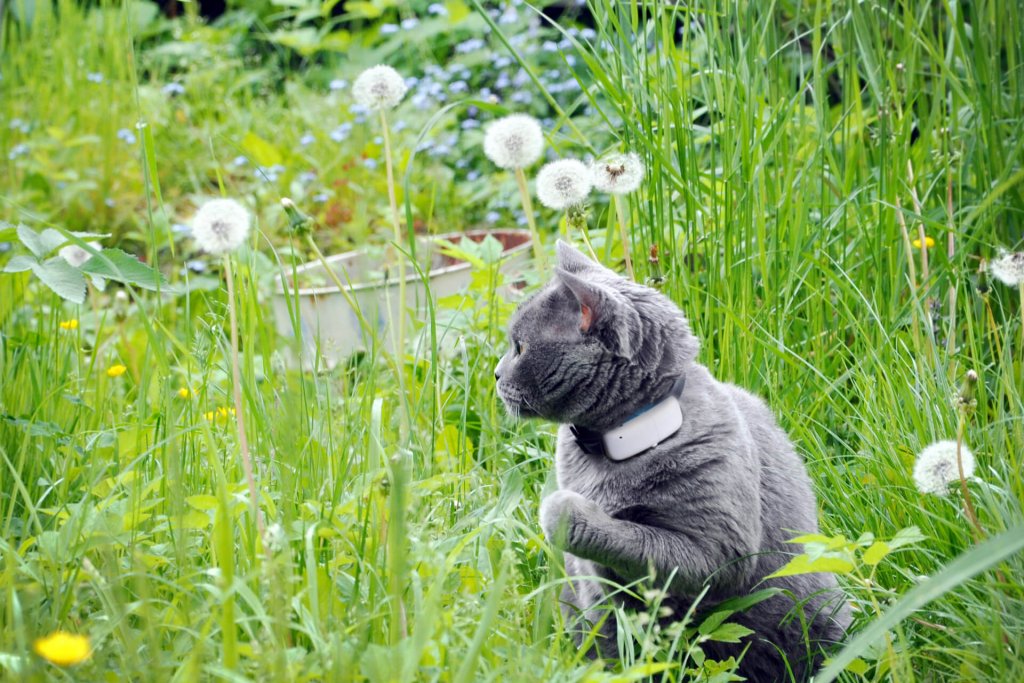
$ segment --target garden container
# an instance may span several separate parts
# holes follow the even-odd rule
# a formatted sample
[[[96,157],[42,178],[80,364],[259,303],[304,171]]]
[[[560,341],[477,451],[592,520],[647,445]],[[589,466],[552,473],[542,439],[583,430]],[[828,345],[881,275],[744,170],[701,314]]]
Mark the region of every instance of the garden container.
[[[277,331],[285,337],[294,337],[292,310],[297,302],[302,341],[302,365],[312,367],[318,349],[322,362],[329,368],[356,351],[365,350],[370,342],[361,325],[357,313],[325,272],[323,264],[317,260],[302,265],[275,278],[272,304]],[[400,291],[398,279],[385,277],[386,269],[395,270],[394,258],[386,260],[380,250],[362,249],[328,256],[326,260],[343,282],[351,282],[348,292],[369,325],[375,329],[378,343],[388,350],[393,349],[389,323],[390,310],[397,316]],[[418,241],[418,260],[427,271],[429,290],[411,264],[406,265],[406,308],[411,316],[425,314],[428,295],[436,299],[459,292],[469,285],[474,265],[441,253],[433,238],[421,237]],[[529,263],[532,246],[530,232],[523,230],[475,230],[462,233],[443,234],[435,237],[457,244],[466,238],[479,243],[490,235],[502,244],[500,268],[506,283],[515,283]]]

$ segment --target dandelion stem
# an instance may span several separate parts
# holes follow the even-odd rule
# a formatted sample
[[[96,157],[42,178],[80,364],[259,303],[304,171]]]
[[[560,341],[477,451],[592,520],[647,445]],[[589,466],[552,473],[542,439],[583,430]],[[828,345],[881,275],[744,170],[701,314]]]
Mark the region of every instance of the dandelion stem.
[[[632,262],[631,253],[631,248],[629,238],[624,204],[626,200],[619,194],[612,194],[618,220],[625,264],[629,279],[636,280]]]
[[[973,503],[966,481],[962,458],[962,445],[968,416],[974,405],[974,391],[977,380],[977,374],[972,370],[966,374],[957,402],[959,412],[956,443],[957,465],[961,491],[963,496],[965,513],[972,525],[972,532],[977,542],[986,536],[977,517]]]
[[[538,230],[536,225],[535,216],[524,170],[520,167],[515,167],[515,175],[524,211],[531,234],[535,257],[540,267],[542,273],[547,271],[546,258],[541,244]]]
[[[392,299],[388,295],[388,308],[396,331],[393,338],[394,354],[400,396],[406,396],[403,368],[406,339],[405,332],[407,297],[406,293],[405,258],[401,247],[406,243],[403,239],[402,230],[397,203],[389,128],[385,111],[382,107],[379,112],[384,146],[387,182],[390,207],[393,226],[397,260],[399,300],[396,322],[393,313],[391,303]],[[408,403],[400,400],[403,407],[402,414],[402,441],[408,436],[410,417]]]
[[[260,539],[266,549],[265,527],[261,510],[258,503],[257,492],[245,425],[244,412],[242,401],[240,372],[239,367],[238,332],[232,263],[230,256],[226,254],[223,258],[227,285],[230,333],[233,392],[240,451],[244,473],[248,488],[250,503]]]
[[[388,192],[391,215],[397,252],[397,261],[399,292],[399,307],[397,323],[397,332],[394,339],[395,354],[396,359],[400,359],[404,353],[405,341],[405,314],[406,302],[405,259],[400,247],[406,243],[403,238],[402,229],[397,203],[389,128],[385,111],[382,108],[379,112],[383,138]]]

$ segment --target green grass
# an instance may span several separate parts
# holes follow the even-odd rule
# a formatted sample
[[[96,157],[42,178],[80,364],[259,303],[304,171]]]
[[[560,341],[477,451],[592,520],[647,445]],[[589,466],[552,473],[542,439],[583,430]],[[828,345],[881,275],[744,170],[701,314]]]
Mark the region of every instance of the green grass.
[[[0,275],[0,678],[15,680],[600,680],[605,677],[563,636],[555,602],[563,571],[538,530],[537,506],[552,479],[553,424],[511,422],[495,396],[492,376],[511,306],[495,295],[494,279],[482,273],[468,293],[444,300],[413,332],[419,343],[400,364],[372,355],[318,375],[287,368],[293,344],[275,333],[267,302],[270,278],[305,252],[291,243],[276,199],[287,193],[311,213],[313,189],[293,192],[295,176],[306,165],[348,181],[331,200],[352,215],[339,224],[322,208],[317,239],[325,249],[387,231],[383,172],[345,166],[375,145],[373,125],[359,126],[340,154],[325,142],[343,102],[323,87],[332,72],[349,79],[380,56],[371,25],[354,35],[346,60],[298,59],[284,47],[255,48],[267,27],[177,21],[178,42],[149,25],[131,28],[123,8],[92,14],[65,0],[28,30],[8,16],[1,41],[0,117],[30,122],[31,132],[0,125],[0,218],[109,233],[163,270],[183,294],[91,290],[86,305],[68,306],[26,275]],[[641,277],[653,277],[684,308],[703,344],[701,358],[717,376],[763,394],[794,439],[816,486],[824,533],[856,539],[867,532],[882,540],[916,526],[924,539],[842,577],[861,633],[892,608],[903,618],[858,655],[864,665],[841,680],[1021,680],[1024,676],[1024,560],[1018,552],[992,567],[979,555],[957,491],[943,499],[918,494],[910,477],[916,452],[934,440],[956,437],[955,397],[967,369],[978,371],[977,406],[964,434],[980,465],[970,491],[986,535],[1019,540],[1024,522],[1024,350],[1019,293],[979,273],[982,261],[1024,242],[1024,13],[1019,2],[961,5],[906,2],[726,3],[653,9],[596,1],[597,39],[571,38],[583,93],[555,116],[550,142],[566,157],[618,148],[640,151],[650,169],[648,183],[631,201],[633,251]],[[284,532],[267,554],[250,511],[232,420],[216,416],[231,401],[226,298],[217,273],[181,274],[191,248],[170,230],[219,185],[257,206],[259,234],[237,257],[244,408],[265,518]],[[493,189],[514,200],[515,182],[480,162],[484,185],[458,183],[418,154],[408,178],[408,211],[432,233],[471,225]],[[95,651],[90,661],[65,672],[31,654],[33,639],[59,629],[89,634]],[[897,208],[915,239],[920,225],[933,240],[927,281],[915,248],[917,282],[910,279]],[[613,210],[598,200],[589,221],[595,247],[617,265]],[[621,667],[642,677],[644,665],[681,660],[651,632]],[[959,558],[951,586],[912,613],[900,602]],[[288,166],[279,182],[269,182],[231,164],[239,153]],[[140,119],[153,134],[126,145],[116,134]],[[678,667],[650,667],[657,680],[686,680]],[[398,144],[411,152],[428,111]],[[185,81],[185,96],[163,96],[162,83]],[[435,341],[448,328],[462,340],[454,350]],[[488,22],[470,13],[464,30],[479,33]],[[297,140],[308,127],[320,142],[306,149]],[[553,235],[556,215],[541,212],[539,222]],[[502,54],[531,63],[512,41]],[[105,374],[115,362],[129,367],[119,378]],[[657,265],[642,257],[658,245]],[[8,156],[27,140],[28,154]]]

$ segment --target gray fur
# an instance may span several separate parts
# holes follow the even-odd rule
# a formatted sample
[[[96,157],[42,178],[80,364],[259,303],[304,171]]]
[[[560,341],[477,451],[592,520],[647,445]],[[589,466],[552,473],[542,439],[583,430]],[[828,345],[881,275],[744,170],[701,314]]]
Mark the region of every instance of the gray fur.
[[[815,499],[803,464],[766,405],[744,389],[717,381],[695,360],[699,346],[679,308],[660,293],[622,278],[559,241],[557,275],[547,287],[519,307],[509,324],[512,347],[495,369],[499,394],[512,414],[560,422],[556,454],[558,489],[541,503],[540,522],[546,537],[564,551],[569,582],[561,595],[568,624],[582,617],[573,629],[578,641],[594,622],[607,617],[597,643],[601,656],[617,657],[614,616],[601,606],[608,604],[607,583],[585,578],[598,576],[624,585],[652,574],[661,586],[672,575],[667,605],[682,616],[705,585],[710,587],[704,606],[772,585],[787,591],[730,618],[756,632],[739,645],[704,643],[709,658],[737,656],[749,645],[739,671],[751,681],[805,680],[819,661],[818,648],[842,639],[850,617],[832,574],[815,574],[761,581],[800,550],[784,541],[799,534],[817,532]],[[569,432],[569,423],[602,431],[619,425],[639,409],[664,398],[681,374],[687,379],[679,400],[684,422],[677,433],[653,449],[620,462],[582,452]],[[803,606],[803,615],[783,621],[795,608],[794,598]],[[802,636],[801,619],[806,619],[809,641]],[[784,651],[790,670],[778,654]],[[614,598],[629,607],[627,598]]]

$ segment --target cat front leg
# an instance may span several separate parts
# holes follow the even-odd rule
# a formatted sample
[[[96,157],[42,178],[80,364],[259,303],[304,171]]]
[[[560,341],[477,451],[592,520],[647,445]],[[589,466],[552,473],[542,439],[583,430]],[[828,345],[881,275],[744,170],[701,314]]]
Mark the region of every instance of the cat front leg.
[[[694,511],[694,528],[686,530],[666,528],[613,517],[604,512],[596,503],[572,491],[558,490],[544,500],[541,506],[541,524],[548,541],[566,552],[602,565],[628,580],[647,576],[652,568],[660,580],[672,576],[671,591],[681,593],[697,593],[707,581],[736,588],[750,580],[756,564],[754,553],[757,546],[756,526],[743,519],[731,517],[723,510]]]

